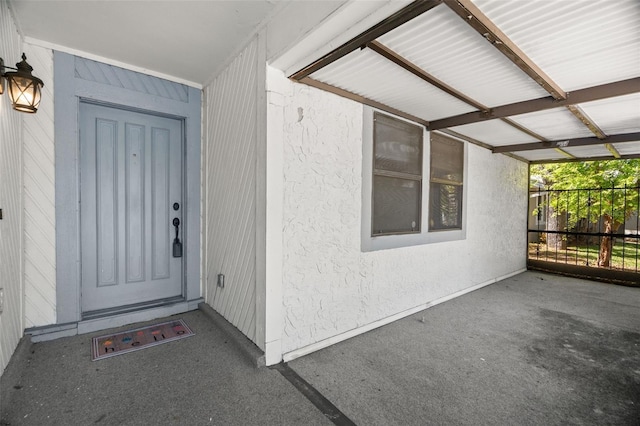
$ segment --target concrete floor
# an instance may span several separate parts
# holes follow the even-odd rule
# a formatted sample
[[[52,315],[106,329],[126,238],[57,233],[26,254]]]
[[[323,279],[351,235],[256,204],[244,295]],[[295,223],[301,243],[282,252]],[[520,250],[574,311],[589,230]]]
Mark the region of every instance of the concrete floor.
[[[640,289],[527,272],[442,304],[389,325],[290,362],[289,366],[337,407],[347,418],[359,425],[640,425]],[[181,315],[197,335],[176,342],[96,362],[90,361],[90,336],[86,335],[33,344],[25,341],[0,380],[1,425],[86,425],[90,424],[219,425],[307,425],[332,423],[275,369],[252,367],[231,338],[201,311]]]
[[[335,404],[354,422],[363,425],[640,425],[640,289],[527,272],[445,303],[366,334],[291,362],[290,366]]]
[[[277,371],[266,368],[256,368],[239,349],[230,336],[226,334],[201,310],[175,316],[183,319],[197,335],[147,349],[97,361],[91,361],[91,338],[109,333],[105,331],[32,344],[18,350],[21,359],[12,359],[0,382],[0,425],[66,426],[99,424],[106,425],[332,425],[329,421]],[[141,323],[121,330],[145,326]]]

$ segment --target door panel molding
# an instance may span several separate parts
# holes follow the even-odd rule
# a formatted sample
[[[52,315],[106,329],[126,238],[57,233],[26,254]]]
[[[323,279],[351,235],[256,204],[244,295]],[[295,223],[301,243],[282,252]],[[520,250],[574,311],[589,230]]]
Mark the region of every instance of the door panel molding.
[[[169,160],[170,155],[168,133],[166,129],[152,128],[152,144],[162,145],[162,149],[157,149],[152,152],[151,171],[151,183],[152,199],[151,204],[153,209],[152,216],[152,229],[151,233],[152,237],[152,280],[163,279],[169,277],[169,268],[168,270],[170,252],[169,241],[165,238],[158,238],[157,228],[170,220],[168,212],[165,207],[171,203],[169,196],[169,184],[168,180]]]
[[[118,258],[118,217],[117,213],[118,207],[117,191],[118,183],[115,167],[118,155],[116,142],[117,134],[117,123],[111,120],[98,119],[96,125],[96,133],[100,135],[102,141],[95,153],[97,169],[95,186],[96,190],[96,198],[95,217],[97,217],[97,261],[95,267],[98,276],[97,281],[99,287],[117,284],[118,278],[117,262]]]
[[[145,202],[140,208],[136,209],[136,200],[146,200],[145,181],[145,166],[146,162],[144,132],[144,127],[136,124],[126,123],[125,128],[125,195],[125,211],[126,233],[125,248],[126,270],[125,279],[127,283],[141,282],[145,280],[145,243],[144,239],[145,231]]]
[[[185,190],[181,204],[182,218],[181,233],[184,229],[186,245],[183,250],[185,293],[187,302],[200,298],[200,208],[201,90],[176,83],[163,81],[163,85],[182,95],[167,97],[153,93],[145,93],[125,87],[80,78],[75,64],[86,64],[88,60],[54,50],[55,123],[56,201],[56,311],[58,324],[77,322],[82,319],[80,303],[81,282],[80,273],[80,232],[79,209],[80,203],[78,166],[79,156],[79,135],[78,116],[80,100],[117,106],[135,111],[176,118],[184,120],[184,142],[185,158],[183,168],[185,172],[184,181]],[[115,67],[122,74],[139,81],[158,78]],[[113,66],[91,61],[97,69],[108,67],[113,71]]]

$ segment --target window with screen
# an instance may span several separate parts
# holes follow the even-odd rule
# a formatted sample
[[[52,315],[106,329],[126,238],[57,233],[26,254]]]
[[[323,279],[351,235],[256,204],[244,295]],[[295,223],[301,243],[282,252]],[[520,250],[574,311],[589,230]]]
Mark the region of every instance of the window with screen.
[[[430,142],[429,217],[429,231],[449,230],[462,228],[463,182],[464,158],[464,144],[448,137],[431,132]]]
[[[422,158],[423,154],[423,128],[377,112],[374,114],[373,137],[372,228],[372,236],[412,233],[419,233],[421,229]]]

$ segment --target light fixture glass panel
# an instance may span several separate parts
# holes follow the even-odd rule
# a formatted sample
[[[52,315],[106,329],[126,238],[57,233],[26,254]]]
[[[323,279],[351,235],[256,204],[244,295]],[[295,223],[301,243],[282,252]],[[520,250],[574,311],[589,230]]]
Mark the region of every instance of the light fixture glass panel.
[[[35,113],[40,104],[41,96],[41,92],[40,85],[36,83],[33,79],[29,78],[12,75],[8,76],[8,90],[14,109],[20,111],[30,113]]]
[[[4,74],[5,72],[4,61],[1,57],[0,60],[0,94],[1,96],[4,92],[5,79]]]

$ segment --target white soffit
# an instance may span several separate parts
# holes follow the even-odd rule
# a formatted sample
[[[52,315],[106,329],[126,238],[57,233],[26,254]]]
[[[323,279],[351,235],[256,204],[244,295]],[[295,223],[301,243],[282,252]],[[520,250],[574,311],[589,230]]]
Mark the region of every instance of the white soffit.
[[[59,0],[39,1],[11,0],[10,5],[23,36],[36,42],[41,41],[60,50],[75,52],[84,52],[111,62],[129,64],[139,69],[152,71],[200,85],[227,60],[283,5],[283,1],[273,0],[222,1],[200,1],[182,0],[160,1],[110,1],[106,0],[80,1]]]
[[[586,103],[580,105],[583,110],[594,122],[598,123],[599,127],[607,134],[611,135],[625,133],[640,132],[640,93],[637,93],[629,95]]]
[[[315,80],[343,89],[427,120],[431,120],[464,113],[474,111],[474,108],[431,85],[379,55],[368,49],[358,49],[309,76]]]
[[[584,137],[595,137],[595,135],[577,118],[566,108],[557,108],[554,109],[520,115],[512,117],[512,120],[528,129],[533,131],[549,140],[554,140]]]
[[[493,120],[453,127],[450,129],[456,132],[492,146],[499,146],[523,143],[539,142],[539,140],[515,128],[500,120]]]
[[[409,4],[413,0],[375,0],[361,1],[339,0],[341,6],[328,16],[323,17],[322,24],[310,29],[285,51],[279,52],[274,56],[269,55],[268,60],[271,66],[284,71],[287,76],[292,74],[356,36]],[[291,13],[290,9],[296,10],[302,7],[310,14],[318,15],[316,10],[308,6],[317,3],[325,3],[329,0],[312,1],[310,0],[289,2],[283,12],[279,14],[276,19],[269,24],[267,37],[271,40],[283,33],[291,32],[279,27],[299,26],[301,18]]]
[[[428,73],[478,102],[491,107],[531,99],[546,97],[548,93],[522,71],[450,9],[443,4],[378,38],[379,42],[415,64]]]
[[[547,0],[517,1],[491,0],[473,0],[474,4],[494,23],[529,57],[564,90],[568,91],[636,77],[640,69],[640,0],[568,0],[551,2]]]

